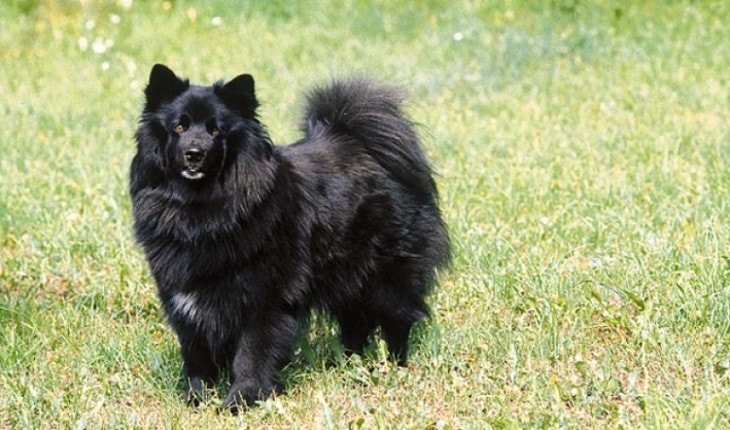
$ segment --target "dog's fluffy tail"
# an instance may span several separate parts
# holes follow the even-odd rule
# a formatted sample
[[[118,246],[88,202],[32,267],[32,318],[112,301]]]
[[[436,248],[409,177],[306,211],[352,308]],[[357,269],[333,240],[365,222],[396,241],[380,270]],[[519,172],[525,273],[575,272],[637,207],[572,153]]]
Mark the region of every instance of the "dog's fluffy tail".
[[[316,138],[330,134],[350,136],[399,182],[429,200],[435,199],[437,194],[432,171],[421,147],[414,125],[402,112],[403,94],[397,88],[381,85],[362,77],[357,77],[344,80],[338,80],[325,87],[319,87],[310,92],[307,99],[305,120],[302,128],[308,138]]]

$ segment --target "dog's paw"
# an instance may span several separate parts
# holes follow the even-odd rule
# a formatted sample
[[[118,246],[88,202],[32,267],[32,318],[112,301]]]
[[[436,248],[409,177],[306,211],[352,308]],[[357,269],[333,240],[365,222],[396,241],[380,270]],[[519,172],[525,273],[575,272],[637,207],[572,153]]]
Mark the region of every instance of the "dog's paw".
[[[187,404],[194,407],[198,407],[202,403],[206,403],[208,400],[208,394],[206,388],[207,384],[204,380],[198,377],[191,377],[189,380],[189,384],[186,397]]]
[[[219,412],[228,412],[235,415],[243,411],[247,408],[254,405],[256,402],[266,400],[275,390],[275,386],[271,385],[261,386],[248,383],[240,384],[234,383],[231,387],[227,395],[219,409]]]

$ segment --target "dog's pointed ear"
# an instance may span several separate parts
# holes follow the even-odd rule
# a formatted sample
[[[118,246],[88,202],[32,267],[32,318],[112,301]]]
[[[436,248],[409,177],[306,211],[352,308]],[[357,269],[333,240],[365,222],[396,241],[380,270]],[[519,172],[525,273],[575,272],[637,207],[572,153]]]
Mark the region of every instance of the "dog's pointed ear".
[[[171,69],[161,64],[155,64],[150,73],[149,82],[145,90],[145,94],[147,101],[147,108],[152,111],[161,105],[162,103],[170,101],[181,94],[189,88],[189,81],[180,79]]]
[[[254,81],[253,77],[249,74],[241,74],[235,78],[224,85],[223,89],[225,92],[229,92],[243,94],[247,94],[254,95]]]
[[[254,78],[249,74],[242,74],[218,88],[216,92],[226,105],[230,108],[240,112],[242,116],[252,118],[256,116],[256,109],[259,105],[255,95],[254,84]]]

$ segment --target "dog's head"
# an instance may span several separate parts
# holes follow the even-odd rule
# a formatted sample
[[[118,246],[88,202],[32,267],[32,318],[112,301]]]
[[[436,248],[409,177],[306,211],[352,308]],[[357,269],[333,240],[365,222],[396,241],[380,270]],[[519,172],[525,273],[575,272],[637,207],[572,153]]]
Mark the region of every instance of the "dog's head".
[[[191,183],[203,183],[218,176],[233,155],[248,143],[256,143],[260,129],[256,116],[257,102],[254,91],[254,82],[251,75],[243,74],[226,83],[219,82],[211,86],[196,86],[180,78],[166,66],[158,64],[152,68],[148,84],[145,90],[146,101],[137,138],[141,150],[169,177],[178,178]]]

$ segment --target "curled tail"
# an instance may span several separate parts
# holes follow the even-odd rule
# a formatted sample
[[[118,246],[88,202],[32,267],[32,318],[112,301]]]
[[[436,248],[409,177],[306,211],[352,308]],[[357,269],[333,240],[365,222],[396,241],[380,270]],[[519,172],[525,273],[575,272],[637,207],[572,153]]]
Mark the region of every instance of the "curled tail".
[[[305,120],[303,130],[309,139],[330,134],[350,136],[372,157],[398,181],[423,198],[432,201],[438,196],[432,174],[432,170],[422,150],[414,125],[404,114],[401,107],[404,99],[402,92],[394,87],[381,85],[367,79],[359,77],[343,80],[338,80],[327,86],[316,88],[310,92],[307,99]]]

